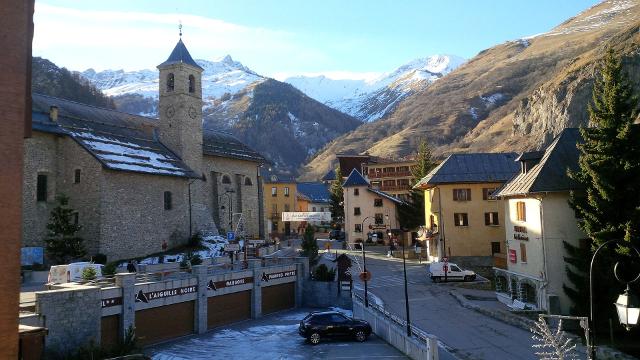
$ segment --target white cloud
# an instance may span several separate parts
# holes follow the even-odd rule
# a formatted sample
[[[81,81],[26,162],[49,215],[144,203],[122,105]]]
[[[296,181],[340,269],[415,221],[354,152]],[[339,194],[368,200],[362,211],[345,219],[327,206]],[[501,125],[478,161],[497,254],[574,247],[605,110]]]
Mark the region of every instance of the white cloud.
[[[178,21],[184,23],[183,40],[194,58],[209,59],[231,53],[234,58],[245,59],[247,66],[263,66],[268,75],[269,65],[280,64],[282,68],[288,68],[302,61],[322,62],[327,60],[327,56],[312,48],[295,34],[279,30],[244,26],[200,16],[186,14],[79,10],[37,2],[34,17],[33,55],[47,57],[59,65],[75,70],[82,70],[92,67],[97,70],[116,69],[134,70],[153,67],[166,59],[178,39]]]
[[[357,80],[372,81],[381,76],[384,73],[376,72],[362,72],[340,71],[326,71],[322,72],[305,72],[301,73],[281,72],[277,72],[273,74],[273,78],[282,81],[288,78],[295,76],[301,76],[314,77],[323,76],[330,79],[335,80]]]

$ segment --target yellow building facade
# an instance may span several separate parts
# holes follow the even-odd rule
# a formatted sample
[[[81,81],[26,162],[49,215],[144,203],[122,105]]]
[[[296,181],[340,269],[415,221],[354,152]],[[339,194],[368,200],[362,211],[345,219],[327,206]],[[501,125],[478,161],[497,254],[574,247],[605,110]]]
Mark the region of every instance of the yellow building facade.
[[[297,202],[296,183],[293,181],[283,181],[273,178],[263,183],[264,210],[265,214],[268,234],[278,233],[288,235],[296,231],[295,224],[282,221],[282,212],[291,212],[298,211]]]

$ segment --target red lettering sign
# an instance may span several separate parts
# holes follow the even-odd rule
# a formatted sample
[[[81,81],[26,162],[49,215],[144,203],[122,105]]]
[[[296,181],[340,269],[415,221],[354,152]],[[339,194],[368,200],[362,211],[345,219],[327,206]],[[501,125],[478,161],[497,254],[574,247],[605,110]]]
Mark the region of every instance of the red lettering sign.
[[[516,250],[512,249],[510,249],[509,252],[509,258],[511,263],[517,263],[517,257]]]

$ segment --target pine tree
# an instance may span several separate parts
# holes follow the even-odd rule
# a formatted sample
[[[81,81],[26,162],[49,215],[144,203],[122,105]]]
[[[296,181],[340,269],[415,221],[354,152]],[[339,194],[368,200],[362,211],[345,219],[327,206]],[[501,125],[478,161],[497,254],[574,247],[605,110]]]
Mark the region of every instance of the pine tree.
[[[414,229],[425,224],[424,195],[424,190],[415,189],[411,188],[408,201],[398,207],[399,220],[402,228],[409,229]],[[426,140],[421,139],[416,156],[417,166],[411,167],[411,171],[413,179],[411,185],[412,187],[429,173],[436,165],[433,159],[431,150]]]
[[[568,255],[565,259],[568,264],[567,271],[572,286],[565,284],[565,291],[576,304],[574,311],[579,311],[583,314],[588,305],[588,268],[591,257],[596,247],[611,239],[623,239],[636,247],[640,246],[640,188],[637,183],[640,178],[640,131],[633,123],[637,116],[638,101],[622,68],[620,59],[615,56],[613,50],[609,49],[599,74],[595,80],[593,91],[593,102],[588,108],[591,127],[580,129],[584,143],[577,145],[580,152],[579,161],[579,170],[568,174],[580,185],[583,190],[571,192],[569,202],[575,212],[579,227],[586,233],[590,246],[580,249],[565,242]],[[613,259],[604,252],[597,257],[601,271],[593,272],[602,279],[595,279],[594,283],[601,284],[611,283]],[[594,301],[610,302],[614,297],[615,287],[604,287],[594,292],[598,295]],[[629,249],[622,246],[617,250],[622,254],[627,253]]]
[[[301,245],[302,251],[303,256],[308,257],[310,266],[312,266],[316,264],[318,256],[318,252],[319,248],[316,241],[315,236],[315,231],[313,225],[308,225],[305,229],[305,233],[304,233]]]
[[[337,166],[335,170],[335,181],[331,184],[330,191],[330,209],[332,218],[338,223],[336,224],[341,224],[341,219],[344,219],[344,209],[343,205],[344,197],[343,199],[342,176],[340,166]],[[338,225],[338,230],[340,230],[340,226]]]
[[[57,264],[62,264],[66,263],[70,260],[80,258],[86,254],[83,243],[83,239],[75,235],[82,228],[71,220],[75,211],[68,206],[69,199],[65,194],[60,194],[55,197],[58,204],[51,212],[49,221],[47,225],[48,235],[45,240],[47,255]]]

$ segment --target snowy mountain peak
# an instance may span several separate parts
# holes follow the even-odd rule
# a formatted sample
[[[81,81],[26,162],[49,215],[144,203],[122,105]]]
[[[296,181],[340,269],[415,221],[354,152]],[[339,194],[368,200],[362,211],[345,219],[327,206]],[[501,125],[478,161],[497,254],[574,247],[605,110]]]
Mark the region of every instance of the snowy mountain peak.
[[[296,76],[287,78],[283,81],[291,84],[311,97],[341,111],[367,122],[377,120],[393,110],[398,102],[411,93],[423,88],[450,72],[465,62],[463,58],[451,55],[435,55],[427,57],[415,59],[401,66],[389,73],[385,73],[371,80],[357,79],[343,79],[337,80],[323,75],[309,76]]]

